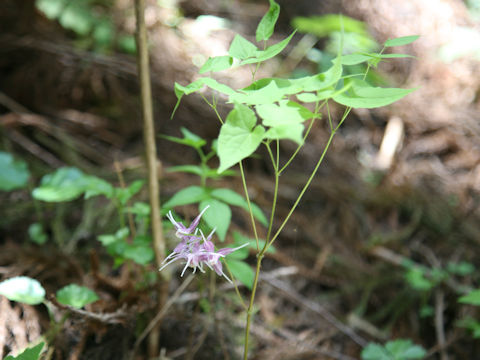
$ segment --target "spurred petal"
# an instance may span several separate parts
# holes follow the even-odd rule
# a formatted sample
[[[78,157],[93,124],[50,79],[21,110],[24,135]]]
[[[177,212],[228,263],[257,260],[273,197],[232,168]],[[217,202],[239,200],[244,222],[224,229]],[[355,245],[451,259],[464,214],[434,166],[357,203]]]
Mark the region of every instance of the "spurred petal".
[[[219,249],[217,252],[217,253],[222,255],[225,256],[237,250],[246,246],[248,246],[249,243],[246,243],[238,247],[234,248],[227,248]]]

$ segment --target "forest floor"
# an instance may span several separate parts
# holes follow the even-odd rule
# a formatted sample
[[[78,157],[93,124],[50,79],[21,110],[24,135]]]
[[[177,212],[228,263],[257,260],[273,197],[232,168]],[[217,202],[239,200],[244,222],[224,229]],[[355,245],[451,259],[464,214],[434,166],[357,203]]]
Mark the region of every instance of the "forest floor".
[[[476,308],[458,302],[459,297],[479,284],[480,176],[479,80],[470,80],[479,62],[461,61],[448,66],[423,57],[430,45],[423,43],[410,49],[419,57],[404,66],[393,62],[380,69],[403,86],[421,87],[417,96],[383,111],[353,111],[337,136],[323,166],[275,246],[275,252],[265,254],[252,332],[251,359],[269,360],[360,359],[361,350],[370,342],[384,343],[392,339],[410,339],[427,350],[427,359],[475,359],[480,350],[464,319],[479,317]],[[114,206],[105,199],[78,199],[61,204],[39,203],[30,196],[42,176],[62,166],[72,166],[119,186],[146,178],[135,57],[114,52],[106,54],[84,49],[72,33],[42,16],[30,0],[21,5],[11,0],[0,15],[0,148],[27,162],[32,176],[28,189],[0,193],[0,280],[22,275],[38,279],[47,291],[47,305],[33,306],[15,303],[0,296],[0,357],[20,350],[43,335],[50,345],[44,359],[147,359],[153,336],[141,333],[158,313],[156,265],[123,264],[119,268],[96,237],[114,232],[120,225]],[[210,13],[230,19],[233,28],[249,32],[267,8],[250,1],[235,1],[231,8],[216,0],[182,3],[183,24],[167,25],[173,11],[151,5],[146,19],[150,26],[154,106],[158,133],[178,137],[183,126],[209,141],[217,136],[218,126],[214,115],[195,94],[184,99],[173,120],[168,120],[176,101],[172,84],[191,82],[197,70],[192,63],[196,53],[229,44],[233,31],[217,32],[210,39],[195,31],[193,18]],[[175,268],[169,274],[168,312],[162,314],[159,345],[162,359],[240,359],[246,317],[231,285],[208,274],[179,277]],[[311,138],[297,162],[281,178],[277,215],[281,219],[286,216],[328,136],[326,125],[319,123],[312,130]],[[162,202],[171,198],[179,189],[198,184],[197,176],[167,171],[172,166],[198,163],[196,152],[158,137]],[[272,171],[261,156],[246,163],[246,176],[252,200],[267,213],[273,194]],[[55,301],[54,292],[72,282],[95,289],[101,300],[75,311]],[[233,210],[231,230],[250,235],[249,216],[242,210]],[[381,33],[372,13],[359,6],[355,9],[379,37],[396,36],[394,27]],[[49,241],[41,246],[29,241],[29,224],[43,222]],[[286,34],[291,17],[307,12],[308,2],[300,2],[297,10],[280,2],[286,9],[279,26]],[[395,154],[385,155],[381,143],[396,126],[401,128]],[[226,187],[242,193],[242,178],[234,176],[211,182],[211,186]],[[268,66],[259,73],[264,77],[289,69],[291,57]],[[184,219],[194,219],[198,207],[187,204],[177,209]],[[241,86],[247,74],[240,72],[222,78],[233,86]],[[295,147],[286,143],[280,149],[282,161],[286,160]],[[325,2],[317,12],[333,10],[336,2]],[[167,245],[172,246],[173,230],[166,228]],[[148,202],[145,187],[135,198]],[[394,10],[377,7],[385,19]],[[117,1],[117,15],[126,9],[123,1]],[[246,261],[255,266],[253,249]],[[259,238],[265,237],[267,229],[259,227]],[[121,26],[131,31],[127,16]],[[242,295],[250,292],[239,283]],[[218,109],[224,115],[228,107]]]

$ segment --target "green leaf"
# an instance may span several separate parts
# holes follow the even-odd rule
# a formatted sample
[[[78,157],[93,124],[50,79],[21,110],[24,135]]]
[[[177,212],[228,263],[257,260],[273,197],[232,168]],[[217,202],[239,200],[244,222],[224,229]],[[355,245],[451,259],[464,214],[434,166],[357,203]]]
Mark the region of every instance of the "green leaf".
[[[102,243],[102,245],[107,247],[112,244],[116,242],[125,240],[126,238],[129,234],[129,230],[127,227],[123,227],[118,230],[115,234],[106,234],[100,235],[96,238]]]
[[[316,102],[331,98],[332,98],[345,92],[352,86],[352,82],[349,82],[343,87],[335,91],[333,87],[321,91],[317,91],[316,94],[308,93],[297,94],[297,99],[303,102],[307,103],[312,102]]]
[[[280,11],[280,7],[274,0],[270,0],[270,7],[268,11],[262,18],[256,29],[256,41],[259,42],[264,40],[268,40],[273,34],[275,25],[278,19]]]
[[[386,88],[374,87],[361,80],[355,79],[349,79],[352,83],[352,87],[347,91],[332,98],[338,103],[343,105],[355,108],[375,108],[385,106],[394,103],[417,89]]]
[[[177,97],[177,102],[172,113],[171,117],[172,119],[179,105],[181,100],[184,95],[188,95],[197,91],[201,90],[205,85],[209,87],[214,90],[219,91],[219,92],[230,96],[236,93],[235,91],[226,85],[219,83],[215,80],[207,77],[203,77],[198,79],[187,86],[183,86],[175,82],[174,90]]]
[[[393,360],[393,359],[388,352],[384,347],[378,344],[373,343],[369,343],[362,351],[361,354],[362,360]]]
[[[210,88],[219,92],[226,95],[232,95],[236,93],[236,91],[224,84],[219,83],[214,79],[208,77],[204,77],[199,79],[201,82]]]
[[[421,269],[417,267],[413,267],[409,269],[405,275],[406,280],[409,284],[411,286],[415,289],[421,291],[427,291],[431,289],[434,285],[434,283],[425,277],[424,271]]]
[[[455,325],[469,329],[472,333],[473,338],[480,338],[480,322],[476,320],[471,317],[467,317],[462,319]]]
[[[65,0],[36,0],[35,5],[37,9],[44,13],[47,18],[51,20],[53,20],[57,19],[59,15],[60,15],[66,4]]]
[[[199,211],[202,211],[206,206],[210,206],[206,212],[204,213],[203,218],[210,228],[216,228],[216,233],[221,241],[224,242],[231,220],[231,211],[228,205],[218,200],[214,199],[208,199],[203,201],[199,205]]]
[[[130,35],[122,35],[124,36],[119,36],[117,42],[119,50],[120,50],[125,53],[130,54],[136,54],[137,50],[136,41],[134,36]]]
[[[216,72],[228,69],[232,66],[233,62],[233,58],[230,56],[218,56],[216,57],[210,57],[200,69],[199,72],[200,74],[211,71],[212,72]]]
[[[174,207],[184,205],[201,202],[202,201],[209,197],[209,195],[205,188],[198,186],[190,186],[179,191],[171,198],[167,202],[163,204],[163,209],[170,209]]]
[[[135,237],[133,244],[127,244],[120,255],[124,257],[125,259],[129,259],[140,265],[146,265],[150,263],[154,259],[155,255],[151,245],[151,240],[148,236],[149,241],[141,241],[141,237]]]
[[[268,47],[264,50],[257,50],[254,57],[243,60],[239,65],[251,64],[265,61],[276,56],[287,46],[291,39],[294,35],[296,31],[294,31],[290,36],[280,42],[277,43]]]
[[[368,346],[364,348],[361,354],[363,360],[414,360],[423,359],[426,355],[426,351],[421,346],[413,344],[411,340],[399,339],[398,340],[390,341],[384,346],[379,345],[371,342]]]
[[[341,78],[343,69],[342,66],[342,57],[337,57],[332,60],[333,64],[328,70],[322,73],[311,76],[298,79],[294,79],[294,83],[302,87],[302,91],[319,91],[327,88],[336,85]]]
[[[250,105],[269,104],[281,100],[286,94],[284,89],[279,89],[275,81],[271,81],[268,85],[257,90],[247,90],[243,89],[242,92],[243,93],[239,92],[230,96],[229,102],[235,102]]]
[[[426,351],[422,347],[418,345],[414,345],[411,340],[399,339],[393,341],[389,341],[385,346],[385,349],[391,353],[394,360],[405,360],[422,359],[426,356]]]
[[[173,166],[166,169],[166,171],[170,173],[173,172],[181,172],[194,174],[199,176],[203,175],[204,171],[201,166],[195,165],[181,165],[179,166]]]
[[[59,19],[60,24],[66,29],[72,30],[79,35],[84,36],[88,34],[92,29],[96,20],[93,16],[93,12],[87,7],[85,2],[79,1],[75,1],[73,2],[69,2],[67,7],[65,7],[60,16]]]
[[[303,143],[303,135],[304,125],[296,123],[298,124],[292,123],[294,124],[287,124],[277,125],[267,130],[264,136],[265,139],[278,140],[291,140],[295,142],[300,145]]]
[[[232,190],[225,188],[219,188],[212,191],[210,195],[215,198],[231,205],[240,207],[248,212],[248,204],[245,198],[241,195]],[[252,202],[250,202],[252,210],[253,216],[258,220],[265,226],[268,224],[267,220],[261,209],[257,205]]]
[[[4,152],[0,152],[0,191],[9,191],[25,187],[27,185],[30,174],[28,170],[27,165],[24,161],[14,160],[11,154]]]
[[[313,34],[320,38],[328,36],[335,32],[355,33],[362,35],[368,35],[366,24],[362,21],[356,20],[345,15],[329,14],[329,15],[305,17],[295,17],[292,22],[294,28],[297,28],[299,32]]]
[[[275,83],[276,87],[280,90],[283,95],[290,95],[295,94],[303,90],[303,87],[297,83],[295,79],[269,78],[264,78],[256,81],[251,84],[247,87],[241,90],[248,93],[250,91],[259,90],[269,85],[273,82]]]
[[[255,45],[240,35],[238,33],[234,38],[230,46],[229,51],[229,55],[237,59],[242,60],[252,57],[254,57],[258,49]]]
[[[43,342],[42,342],[30,348],[25,349],[24,351],[15,357],[10,355],[5,358],[4,360],[37,360],[40,358],[40,354],[42,350],[45,343]]]
[[[95,41],[96,46],[100,48],[100,49],[104,48],[110,48],[112,44],[114,38],[115,30],[113,22],[108,20],[103,20],[95,25],[93,33],[93,37]]]
[[[465,295],[459,298],[459,302],[477,306],[480,306],[480,289],[476,289]]]
[[[132,207],[129,207],[124,210],[125,212],[130,213],[136,215],[137,221],[140,219],[144,219],[149,217],[151,212],[150,205],[146,203],[142,202],[135,202]]]
[[[253,238],[249,238],[240,233],[236,231],[233,234],[234,242],[232,247],[238,247],[248,243],[248,246],[242,248],[228,255],[229,260],[230,259],[243,260],[247,258],[249,253],[249,249],[257,250],[257,241]],[[265,252],[274,254],[276,250],[272,244]],[[260,250],[265,246],[265,240],[259,239],[258,241]]]
[[[255,113],[251,109],[244,105],[236,103],[234,108],[229,114],[224,124],[222,125],[218,139],[218,155],[220,159],[220,165],[218,172],[220,173],[252,154],[257,149],[261,142],[265,133],[265,129],[260,125],[255,126],[256,122],[256,118]]]
[[[366,62],[371,59],[371,56],[362,54],[351,54],[347,55],[343,55],[342,58],[341,63],[344,65],[354,65]]]
[[[69,201],[74,199],[85,193],[87,198],[92,196],[101,195],[111,198],[113,192],[113,188],[110,184],[103,180],[94,176],[86,175],[78,169],[73,167],[65,167],[57,170],[53,173],[44,176],[41,181],[40,186],[33,190],[32,196],[38,200],[49,202],[60,202]]]
[[[390,47],[401,46],[409,44],[415,41],[419,38],[419,35],[411,35],[413,36],[398,37],[400,38],[391,39],[387,40],[384,45],[386,47]]]
[[[377,54],[378,57],[383,59],[386,58],[386,59],[391,58],[415,58],[417,57],[408,54],[404,54],[394,53],[392,54]]]
[[[181,131],[184,136],[185,137],[181,138],[165,135],[159,134],[160,137],[173,142],[184,145],[189,146],[196,149],[200,149],[202,147],[206,144],[206,140],[203,139],[197,135],[191,132],[187,129],[183,127],[182,126]]]
[[[44,231],[42,224],[38,223],[34,223],[29,226],[28,231],[29,236],[31,241],[32,241],[39,245],[43,245],[47,240],[48,238]]]
[[[75,284],[71,284],[64,287],[56,292],[56,297],[58,302],[64,305],[72,306],[73,307],[79,309],[83,307],[88,304],[92,303],[100,299],[95,292],[87,287],[81,286]]]
[[[22,276],[11,278],[0,283],[0,294],[12,301],[15,301],[31,305],[39,304],[43,302],[45,298],[45,290],[37,280],[28,277]]]
[[[461,276],[466,276],[471,274],[475,272],[475,266],[468,262],[462,261],[458,263],[454,262],[449,262],[447,265],[447,271],[453,274]]]
[[[226,258],[226,262],[235,279],[238,280],[246,286],[247,288],[252,289],[254,280],[255,274],[252,268],[248,264],[243,261],[232,259]]]
[[[85,175],[83,180],[85,183],[85,200],[95,196],[103,195],[110,199],[112,198],[115,191],[114,187],[110,184],[104,180],[93,176]]]
[[[314,114],[309,110],[301,105],[292,101],[280,101],[279,104],[261,104],[256,106],[256,110],[259,116],[263,119],[262,123],[266,126],[274,126],[292,124],[297,124],[314,117]]]
[[[143,186],[145,182],[144,180],[136,180],[126,188],[116,188],[115,191],[115,196],[122,205],[126,205],[129,200],[136,194],[140,191]]]

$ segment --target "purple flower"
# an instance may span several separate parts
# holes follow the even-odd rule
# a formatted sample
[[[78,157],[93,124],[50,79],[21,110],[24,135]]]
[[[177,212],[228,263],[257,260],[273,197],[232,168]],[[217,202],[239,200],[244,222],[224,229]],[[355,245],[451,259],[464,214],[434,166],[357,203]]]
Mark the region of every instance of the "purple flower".
[[[200,231],[201,237],[195,235],[199,230],[197,227],[203,214],[208,209],[208,205],[194,220],[187,229],[182,223],[175,221],[170,211],[167,216],[176,229],[176,236],[181,239],[180,243],[176,246],[172,253],[165,258],[159,271],[163,270],[168,265],[178,260],[184,260],[186,263],[181,274],[182,277],[188,267],[192,267],[195,274],[197,268],[202,272],[206,272],[203,268],[204,264],[220,276],[224,276],[230,283],[231,281],[224,273],[222,267],[221,259],[236,250],[248,245],[248,243],[236,248],[225,248],[215,251],[215,247],[211,239],[215,231],[215,229],[205,238],[204,234]]]
[[[171,210],[167,215],[168,220],[169,219],[176,229],[176,236],[180,238],[182,238],[182,236],[187,235],[193,234],[197,227],[204,212],[208,209],[209,205],[202,210],[202,211],[192,222],[188,228],[181,223],[174,220]]]

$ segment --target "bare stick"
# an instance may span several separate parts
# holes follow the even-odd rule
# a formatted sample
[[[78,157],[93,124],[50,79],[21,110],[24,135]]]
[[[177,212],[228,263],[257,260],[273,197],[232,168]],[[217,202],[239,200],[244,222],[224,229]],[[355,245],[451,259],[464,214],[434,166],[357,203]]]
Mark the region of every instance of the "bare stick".
[[[137,53],[137,61],[141,93],[142,109],[144,129],[144,138],[148,172],[149,198],[150,198],[153,245],[157,264],[159,267],[165,257],[165,244],[163,236],[160,211],[159,188],[157,166],[157,161],[153,115],[151,89],[149,67],[147,35],[144,16],[145,8],[145,4],[144,0],[135,0]],[[158,343],[160,326],[159,322],[152,332],[149,344],[149,354],[155,357],[158,353]],[[162,308],[166,298],[166,280],[164,277],[158,291],[159,309]]]

